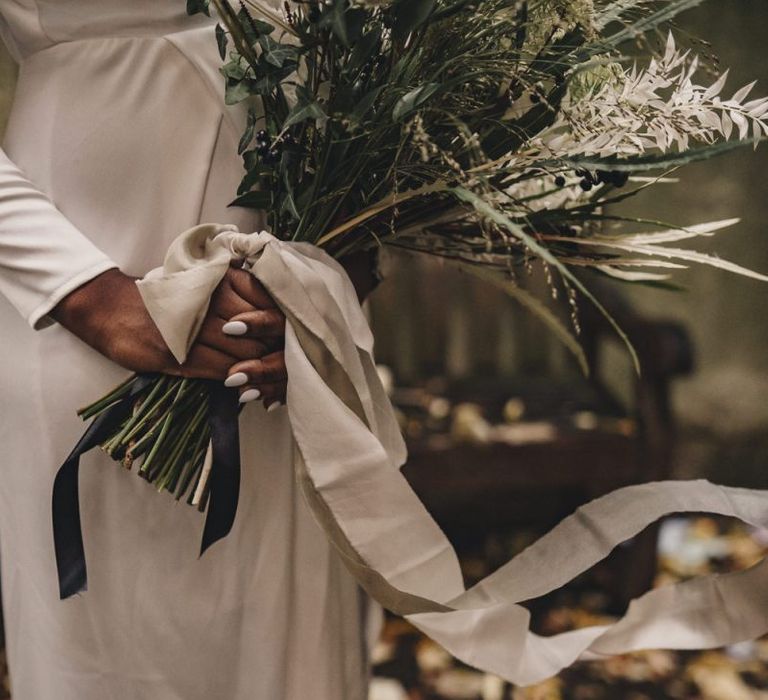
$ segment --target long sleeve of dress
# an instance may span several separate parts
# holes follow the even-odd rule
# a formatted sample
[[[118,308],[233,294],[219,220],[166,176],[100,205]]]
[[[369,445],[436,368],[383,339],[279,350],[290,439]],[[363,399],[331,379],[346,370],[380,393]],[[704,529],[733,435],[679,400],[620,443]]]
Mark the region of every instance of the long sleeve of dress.
[[[56,207],[47,196],[34,186],[4,152],[0,149],[0,291],[36,330],[54,322],[47,315],[66,295],[106,270],[117,267],[115,263],[72,224]]]

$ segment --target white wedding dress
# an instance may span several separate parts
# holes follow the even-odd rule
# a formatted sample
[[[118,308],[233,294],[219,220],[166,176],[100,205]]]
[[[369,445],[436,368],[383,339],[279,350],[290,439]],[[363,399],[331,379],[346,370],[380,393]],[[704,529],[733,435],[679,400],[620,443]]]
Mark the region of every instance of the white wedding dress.
[[[46,317],[51,308],[70,291],[112,266],[138,276],[161,263],[168,244],[182,231],[204,220],[235,224],[247,232],[259,224],[249,211],[227,208],[243,172],[236,151],[243,115],[241,109],[225,107],[212,19],[186,16],[183,0],[1,0],[0,32],[20,64],[19,84],[0,163],[0,417],[0,542],[3,604],[14,700],[360,700],[366,696],[368,601],[338,560],[295,489],[291,463],[292,446],[285,411],[267,415],[260,404],[249,405],[241,418],[250,426],[242,433],[243,484],[234,531],[198,560],[203,517],[193,509],[161,494],[96,451],[83,458],[80,480],[84,540],[89,570],[88,593],[59,602],[51,525],[51,493],[55,472],[84,429],[74,410],[98,397],[128,374]]]

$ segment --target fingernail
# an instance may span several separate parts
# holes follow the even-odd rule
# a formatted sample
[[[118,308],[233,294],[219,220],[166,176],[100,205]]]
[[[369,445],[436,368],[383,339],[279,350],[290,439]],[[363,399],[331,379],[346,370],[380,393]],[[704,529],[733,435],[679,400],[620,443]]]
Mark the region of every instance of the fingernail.
[[[226,387],[230,388],[234,388],[242,386],[248,382],[248,377],[245,373],[241,372],[236,373],[231,375],[226,379],[224,383]]]
[[[237,336],[246,335],[248,328],[245,322],[239,321],[231,321],[224,324],[222,329],[225,334],[230,335]]]
[[[273,403],[266,409],[268,413],[272,413],[273,412],[282,406],[282,403],[278,401],[278,402]]]
[[[249,389],[242,393],[239,399],[239,403],[247,403],[253,401],[257,399],[261,396],[261,392],[257,389]]]

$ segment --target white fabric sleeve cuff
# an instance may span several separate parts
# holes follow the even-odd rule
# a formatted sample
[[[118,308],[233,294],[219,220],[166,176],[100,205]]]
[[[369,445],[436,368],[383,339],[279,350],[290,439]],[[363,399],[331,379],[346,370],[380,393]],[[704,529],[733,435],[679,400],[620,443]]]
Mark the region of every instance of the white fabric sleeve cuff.
[[[0,291],[29,323],[36,330],[51,324],[53,320],[47,315],[65,296],[101,273],[118,266],[59,211],[50,198],[26,178],[16,165],[0,149]]]
[[[27,321],[34,330],[40,330],[56,323],[48,314],[62,299],[75,290],[104,272],[119,267],[109,259],[105,259],[87,268],[73,277],[57,289],[27,317]]]

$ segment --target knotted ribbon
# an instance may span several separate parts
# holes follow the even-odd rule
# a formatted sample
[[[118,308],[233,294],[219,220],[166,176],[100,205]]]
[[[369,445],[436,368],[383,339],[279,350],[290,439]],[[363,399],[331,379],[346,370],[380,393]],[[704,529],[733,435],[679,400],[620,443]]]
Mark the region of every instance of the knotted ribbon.
[[[296,445],[294,466],[298,483],[312,512],[352,574],[377,601],[406,618],[464,662],[496,674],[519,686],[547,679],[575,661],[647,648],[708,649],[768,633],[768,563],[764,560],[746,571],[703,577],[653,590],[632,602],[625,616],[613,624],[589,627],[545,638],[529,631],[530,615],[520,603],[558,589],[659,518],[675,512],[706,512],[735,517],[756,526],[768,526],[768,492],[716,486],[705,481],[650,483],[621,489],[584,506],[490,576],[466,590],[454,550],[399,471],[407,453],[391,406],[376,372],[373,357],[373,339],[348,277],[334,260],[313,245],[280,241],[268,233],[242,234],[235,227],[204,225],[182,234],[169,249],[164,266],[137,283],[149,311],[173,353],[181,362],[200,328],[212,293],[233,258],[245,260],[245,268],[261,281],[287,316],[285,356],[289,379],[286,411]]]

